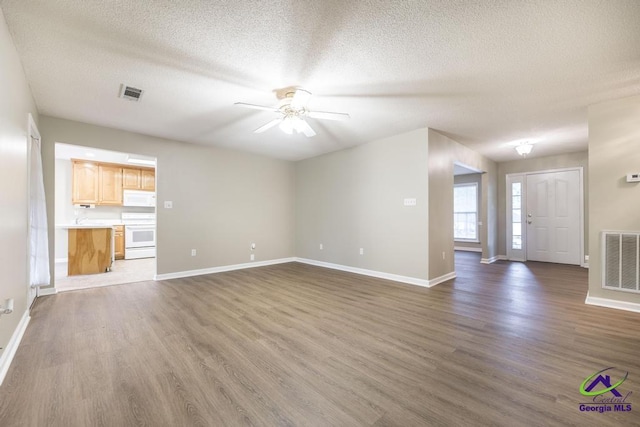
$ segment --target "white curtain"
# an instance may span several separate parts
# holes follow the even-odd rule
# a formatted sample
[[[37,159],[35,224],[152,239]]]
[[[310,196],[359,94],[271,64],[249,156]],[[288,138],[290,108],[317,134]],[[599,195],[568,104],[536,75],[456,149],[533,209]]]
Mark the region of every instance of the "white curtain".
[[[50,285],[48,229],[45,197],[40,140],[32,137],[30,147],[30,176],[29,180],[30,186],[29,220],[30,254],[30,286],[35,287]]]

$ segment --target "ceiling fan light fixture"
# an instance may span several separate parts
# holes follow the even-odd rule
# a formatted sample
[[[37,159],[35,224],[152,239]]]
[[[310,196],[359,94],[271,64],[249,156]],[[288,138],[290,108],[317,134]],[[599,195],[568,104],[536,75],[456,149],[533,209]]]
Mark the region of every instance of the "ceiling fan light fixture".
[[[341,120],[347,119],[351,116],[345,113],[318,111],[310,111],[306,106],[311,96],[311,92],[297,87],[295,91],[287,92],[276,107],[272,107],[260,105],[237,102],[234,104],[242,107],[279,113],[279,117],[263,125],[254,131],[254,133],[261,133],[277,125],[286,134],[290,135],[294,132],[303,134],[307,137],[312,137],[317,134],[305,119],[308,117],[312,119]]]
[[[527,142],[523,142],[525,143],[518,144],[515,148],[518,154],[524,157],[525,157],[532,152],[533,146],[533,145]]]
[[[286,117],[280,122],[279,127],[283,132],[289,135],[293,134],[294,126],[290,117]]]

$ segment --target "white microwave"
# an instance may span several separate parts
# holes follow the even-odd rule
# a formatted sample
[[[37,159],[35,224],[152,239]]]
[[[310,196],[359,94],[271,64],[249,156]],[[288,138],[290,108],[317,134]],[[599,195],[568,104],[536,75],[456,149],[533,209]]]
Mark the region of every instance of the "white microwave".
[[[155,192],[148,191],[130,190],[123,190],[123,206],[138,207],[156,207],[156,196]]]

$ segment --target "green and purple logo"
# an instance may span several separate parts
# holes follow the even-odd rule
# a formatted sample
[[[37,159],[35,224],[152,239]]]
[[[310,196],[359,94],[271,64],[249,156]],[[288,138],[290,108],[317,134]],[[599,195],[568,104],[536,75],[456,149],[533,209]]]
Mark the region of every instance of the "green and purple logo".
[[[613,384],[610,373],[602,374],[615,368],[609,367],[595,373],[587,377],[580,386],[580,391],[581,395],[592,398],[590,402],[580,403],[579,407],[580,411],[585,412],[589,411],[602,413],[607,412],[627,412],[632,410],[632,404],[627,401],[633,392],[629,391],[624,396],[618,389],[625,381],[628,377],[628,371],[621,378]]]

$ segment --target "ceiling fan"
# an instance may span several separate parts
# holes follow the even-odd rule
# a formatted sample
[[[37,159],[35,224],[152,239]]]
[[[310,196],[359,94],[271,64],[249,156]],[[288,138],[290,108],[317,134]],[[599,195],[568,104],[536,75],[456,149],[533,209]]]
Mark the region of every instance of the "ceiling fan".
[[[317,134],[306,121],[305,118],[333,120],[345,120],[350,118],[349,114],[334,112],[312,111],[307,108],[307,104],[311,96],[310,92],[301,88],[297,88],[293,91],[287,92],[275,107],[264,106],[240,102],[236,102],[235,105],[255,109],[274,112],[279,114],[279,116],[255,130],[254,133],[261,133],[279,124],[280,129],[287,134],[291,134],[295,131],[303,134],[308,137],[312,137]]]

